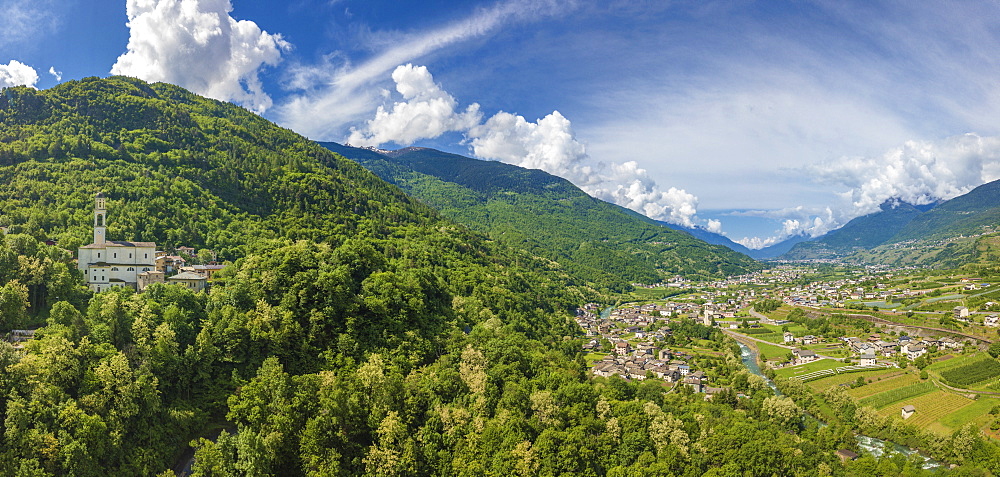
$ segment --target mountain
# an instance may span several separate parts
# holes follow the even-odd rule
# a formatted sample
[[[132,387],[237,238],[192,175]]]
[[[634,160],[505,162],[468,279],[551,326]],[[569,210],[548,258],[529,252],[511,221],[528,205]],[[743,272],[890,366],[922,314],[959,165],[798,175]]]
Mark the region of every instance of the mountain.
[[[1000,223],[1000,180],[978,186],[968,193],[943,202],[932,209],[916,217],[899,230],[887,243],[896,243],[912,240],[936,240],[963,235],[971,235],[994,231]]]
[[[810,239],[808,236],[799,235],[791,237],[772,245],[758,249],[751,249],[730,239],[723,235],[711,232],[700,227],[685,227],[680,225],[663,222],[659,223],[672,229],[685,232],[699,239],[711,244],[721,245],[737,252],[742,253],[756,260],[766,260],[776,258],[787,252],[796,244]]]
[[[887,242],[916,218],[924,213],[923,208],[898,200],[889,200],[880,205],[880,211],[853,219],[843,226],[817,238],[798,244],[780,258],[791,260],[835,258],[847,255],[859,250],[867,250]]]
[[[652,283],[676,275],[711,277],[745,273],[758,267],[753,260],[720,246],[708,244],[685,233],[674,231],[630,210],[593,198],[569,182],[540,170],[530,170],[500,162],[479,160],[426,148],[408,148],[395,151],[379,151],[321,142],[325,147],[360,164],[451,218],[506,244],[528,250],[532,253],[556,261],[576,276],[620,290],[631,282]]]
[[[239,439],[220,437],[228,456],[244,460],[218,475],[359,475],[365,473],[366,454],[387,415],[404,415],[411,436],[432,417],[417,409],[441,409],[402,388],[429,390],[438,399],[473,401],[469,389],[493,393],[531,368],[547,376],[579,374],[577,333],[569,311],[601,295],[577,285],[563,269],[490,240],[455,223],[359,166],[240,107],[200,97],[175,86],[116,77],[69,81],[45,91],[22,87],[0,89],[0,313],[0,334],[15,327],[39,329],[21,351],[0,341],[0,426],[1,475],[161,475],[193,440],[223,426],[238,431]],[[213,277],[211,294],[156,283],[140,295],[125,287],[90,294],[71,258],[79,247],[91,242],[97,192],[107,200],[107,238],[155,243],[164,251],[184,245],[213,250],[230,265]],[[486,357],[473,344],[506,368],[487,377]],[[535,363],[533,349],[551,354]],[[446,376],[432,384],[422,376]],[[568,354],[547,343],[564,343]],[[478,384],[465,386],[471,372]],[[394,403],[413,403],[405,410]]]

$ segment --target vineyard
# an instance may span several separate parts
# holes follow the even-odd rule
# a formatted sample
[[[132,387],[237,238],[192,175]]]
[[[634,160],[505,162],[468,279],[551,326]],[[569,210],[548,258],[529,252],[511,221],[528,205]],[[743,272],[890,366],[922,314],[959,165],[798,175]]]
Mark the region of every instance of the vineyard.
[[[945,381],[952,386],[965,387],[1000,376],[1000,362],[988,356],[984,355],[983,359],[977,360],[958,367],[947,369],[940,372],[940,374]]]
[[[927,427],[946,417],[975,402],[965,397],[941,391],[938,391],[907,400],[900,404],[900,408],[904,404],[912,404],[917,412],[910,418],[904,421],[917,427]],[[880,415],[900,418],[900,409],[896,405],[879,410]]]
[[[905,374],[892,377],[884,377],[879,380],[860,387],[848,390],[847,393],[856,399],[860,399],[913,384],[919,383],[917,376],[913,374]]]
[[[935,390],[935,386],[930,382],[923,382],[901,387],[869,396],[858,401],[860,405],[876,408],[881,408],[893,403],[925,394]]]

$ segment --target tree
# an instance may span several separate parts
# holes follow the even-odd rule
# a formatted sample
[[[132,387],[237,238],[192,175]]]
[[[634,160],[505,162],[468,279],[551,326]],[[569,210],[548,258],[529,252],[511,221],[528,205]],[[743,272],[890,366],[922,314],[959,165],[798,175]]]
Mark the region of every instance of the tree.
[[[1000,358],[1000,341],[995,341],[989,345],[988,351],[989,355],[995,358]]]
[[[29,304],[27,287],[16,280],[12,280],[0,288],[0,329],[9,330],[23,325],[27,319],[27,311]]]

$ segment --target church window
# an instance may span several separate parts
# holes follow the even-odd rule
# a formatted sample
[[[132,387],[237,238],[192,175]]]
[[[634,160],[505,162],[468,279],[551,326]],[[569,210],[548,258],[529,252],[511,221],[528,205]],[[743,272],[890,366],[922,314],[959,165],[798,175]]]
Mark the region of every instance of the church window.
[[[129,256],[130,260],[132,257],[132,253],[130,253]]]
[[[97,258],[100,258],[101,256],[100,252],[97,253]]]
[[[118,267],[113,267],[112,266],[111,271],[119,271]]]
[[[117,253],[114,253],[113,256],[113,258],[117,258]]]
[[[126,271],[135,271],[135,268],[133,267],[128,267]]]

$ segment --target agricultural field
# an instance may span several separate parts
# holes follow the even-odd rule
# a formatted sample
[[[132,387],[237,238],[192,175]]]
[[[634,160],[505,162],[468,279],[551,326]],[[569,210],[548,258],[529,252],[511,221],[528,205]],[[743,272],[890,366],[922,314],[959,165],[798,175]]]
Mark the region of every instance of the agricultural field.
[[[896,376],[900,375],[901,371],[897,369],[880,369],[882,370],[862,371],[864,372],[837,374],[806,382],[806,384],[815,392],[821,392],[832,387],[853,383],[857,380],[859,376],[863,377],[867,380],[873,380],[877,383],[881,380],[890,380]],[[867,385],[857,389],[865,389],[872,385]],[[855,390],[849,390],[848,393],[850,393]]]
[[[926,381],[899,387],[865,397],[858,401],[859,405],[871,407],[878,409],[905,400],[910,400],[918,396],[929,393],[937,389],[932,382]]]
[[[972,403],[940,419],[938,424],[947,429],[955,430],[970,422],[974,422],[980,427],[984,426],[992,422],[995,418],[987,413],[995,406],[1000,405],[1000,399],[992,398],[982,396]]]
[[[847,392],[852,398],[861,399],[880,393],[919,383],[918,377],[913,374],[908,373],[889,378],[884,378],[861,387],[852,389]]]
[[[938,372],[947,384],[958,387],[967,388],[974,385],[1000,376],[1000,362],[987,355],[981,355],[982,358],[964,365],[950,368]]]
[[[916,408],[916,413],[904,422],[920,428],[929,428],[939,433],[945,433],[950,432],[942,422],[937,422],[957,412],[976,401],[958,395],[943,391],[936,391],[896,403],[877,411],[881,416],[891,416],[901,420],[900,409],[904,406],[910,404]]]
[[[791,350],[783,347],[757,342],[755,344],[758,350],[759,355],[764,359],[771,361],[784,361],[787,355]]]
[[[814,362],[801,365],[782,368],[776,370],[777,375],[787,378],[800,376],[812,373],[817,371],[846,366],[841,362],[829,359],[822,359]]]

